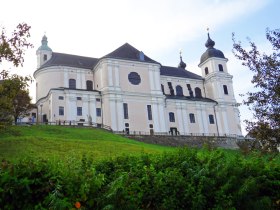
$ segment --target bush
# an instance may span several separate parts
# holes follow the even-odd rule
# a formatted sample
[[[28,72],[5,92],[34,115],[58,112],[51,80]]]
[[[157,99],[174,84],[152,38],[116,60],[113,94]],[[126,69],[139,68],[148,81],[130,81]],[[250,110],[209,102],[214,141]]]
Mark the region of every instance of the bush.
[[[280,160],[279,156],[263,156],[259,153],[254,153],[245,156],[231,151],[217,150],[180,149],[178,151],[161,155],[148,155],[144,154],[138,157],[130,156],[124,156],[95,163],[88,157],[84,157],[80,160],[69,159],[65,162],[36,161],[35,163],[26,160],[14,165],[3,160],[0,173],[0,205],[5,209],[68,209],[74,208],[89,209],[275,209],[279,208],[280,188]]]

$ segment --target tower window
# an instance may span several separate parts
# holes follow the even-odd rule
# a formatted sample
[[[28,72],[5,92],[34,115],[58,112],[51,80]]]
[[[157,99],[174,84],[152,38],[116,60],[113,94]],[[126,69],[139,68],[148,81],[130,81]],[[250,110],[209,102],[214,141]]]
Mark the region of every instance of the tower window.
[[[209,122],[210,124],[214,124],[214,117],[211,113],[209,116]]]
[[[124,119],[128,119],[128,104],[127,103],[123,103]]]
[[[223,85],[224,93],[224,94],[228,95],[228,90],[226,85]]]
[[[93,90],[93,82],[89,80],[87,80],[86,83],[86,89],[89,90]]]
[[[197,98],[201,98],[202,96],[201,89],[197,87],[195,89],[195,95]]]
[[[175,116],[173,112],[169,112],[169,121],[171,122],[175,122]]]
[[[219,71],[223,72],[223,67],[220,63],[218,66],[219,67]]]
[[[69,79],[69,88],[72,89],[76,89],[76,80],[74,79]]]
[[[183,96],[183,90],[181,86],[179,85],[177,85],[176,88],[176,95],[179,96]]]
[[[64,100],[64,97],[63,96],[59,96],[58,99],[60,100]]]
[[[209,71],[207,66],[205,69],[205,75],[208,75]]]
[[[48,55],[44,54],[43,59],[45,62],[47,60],[47,56]]]
[[[82,97],[76,97],[77,100],[82,100]]]
[[[152,114],[151,105],[147,105],[147,106],[148,120],[152,120]]]
[[[189,114],[190,122],[191,123],[195,123],[195,115],[192,113]]]

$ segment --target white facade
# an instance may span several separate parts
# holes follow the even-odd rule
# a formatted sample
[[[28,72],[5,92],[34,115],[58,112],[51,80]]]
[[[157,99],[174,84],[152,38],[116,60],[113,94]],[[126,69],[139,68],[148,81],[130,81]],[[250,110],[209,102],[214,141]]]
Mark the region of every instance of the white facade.
[[[227,59],[222,55],[217,54],[204,56],[199,66],[202,71],[202,77],[189,72],[184,69],[185,65],[182,60],[178,68],[164,66],[148,57],[127,43],[109,54],[99,59],[52,52],[47,45],[47,40],[44,35],[42,45],[37,51],[38,69],[33,73],[36,81],[36,97],[39,115],[43,116],[42,121],[70,124],[84,124],[90,122],[96,126],[108,126],[114,131],[136,133],[187,135],[195,134],[206,135],[241,135],[239,113],[233,92],[232,77],[228,72],[227,65]],[[208,50],[217,50],[212,46]]]

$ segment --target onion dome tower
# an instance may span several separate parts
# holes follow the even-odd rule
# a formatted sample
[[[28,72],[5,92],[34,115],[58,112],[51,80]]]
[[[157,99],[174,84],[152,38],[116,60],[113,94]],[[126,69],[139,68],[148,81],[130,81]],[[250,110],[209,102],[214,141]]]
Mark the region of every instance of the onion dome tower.
[[[207,49],[202,55],[200,60],[200,64],[204,63],[206,60],[213,57],[226,59],[222,51],[219,50],[215,48],[214,49],[215,43],[210,37],[209,32],[208,33],[208,38],[205,44],[205,45]]]
[[[41,42],[41,46],[37,49],[36,53],[37,57],[37,69],[39,68],[51,58],[52,54],[52,50],[48,45],[48,41],[46,36],[45,34],[42,38]]]
[[[225,57],[223,52],[219,50],[214,48],[215,42],[211,39],[208,30],[208,38],[205,45],[207,49],[201,56],[199,67],[201,68],[202,76],[204,79],[204,85],[205,93],[206,97],[210,98],[216,101],[217,103],[215,110],[217,120],[217,124],[220,133],[228,133],[230,129],[233,129],[236,134],[241,134],[240,125],[239,112],[234,94],[233,87],[233,82],[232,80],[233,76],[228,73],[227,63],[228,59]],[[234,118],[231,117],[234,116]]]

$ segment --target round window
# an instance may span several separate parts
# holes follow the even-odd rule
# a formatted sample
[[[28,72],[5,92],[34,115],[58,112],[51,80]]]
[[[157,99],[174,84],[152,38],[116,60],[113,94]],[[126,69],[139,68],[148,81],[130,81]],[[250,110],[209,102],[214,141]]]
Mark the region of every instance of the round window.
[[[131,84],[135,85],[139,85],[141,81],[141,79],[140,75],[136,72],[130,72],[128,75],[128,79]]]

